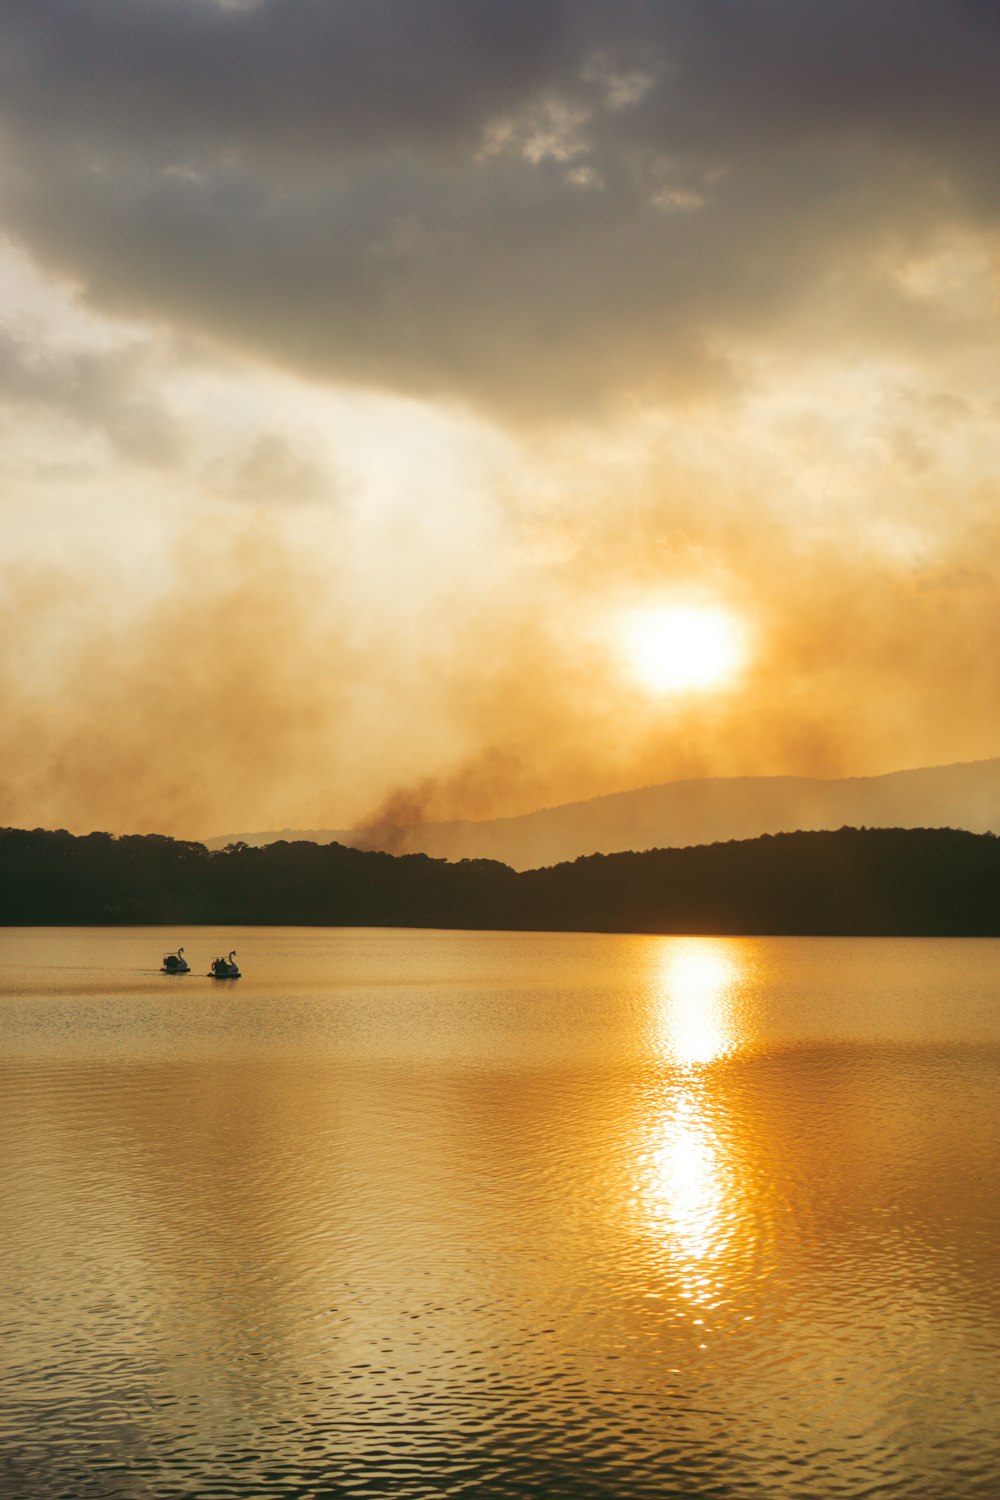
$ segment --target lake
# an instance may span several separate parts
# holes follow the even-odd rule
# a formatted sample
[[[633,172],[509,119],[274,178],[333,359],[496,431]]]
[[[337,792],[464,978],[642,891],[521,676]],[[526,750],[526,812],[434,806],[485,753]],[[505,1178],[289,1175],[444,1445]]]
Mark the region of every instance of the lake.
[[[0,1491],[8,1500],[99,1497],[639,1497],[996,1500],[1000,1476],[1000,942],[988,940],[704,939],[383,929],[0,929],[0,1284],[3,1290]],[[235,947],[243,978],[208,980],[210,959]],[[161,955],[183,942],[191,975],[160,975]]]

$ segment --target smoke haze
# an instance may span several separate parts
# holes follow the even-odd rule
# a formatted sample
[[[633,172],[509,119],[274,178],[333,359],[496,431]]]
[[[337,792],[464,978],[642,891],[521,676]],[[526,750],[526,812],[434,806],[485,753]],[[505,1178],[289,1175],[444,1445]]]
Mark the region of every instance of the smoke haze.
[[[845,0],[479,3],[425,0],[110,3],[10,0],[0,21],[0,432],[0,823],[205,836],[228,828],[365,826],[382,846],[409,822],[504,816],[676,778],[754,775],[843,776],[985,758],[998,752],[1000,565],[999,205],[995,180],[997,12],[982,4]],[[726,611],[744,632],[746,668],[712,690],[658,694],[637,678],[622,631],[629,610],[663,604]]]

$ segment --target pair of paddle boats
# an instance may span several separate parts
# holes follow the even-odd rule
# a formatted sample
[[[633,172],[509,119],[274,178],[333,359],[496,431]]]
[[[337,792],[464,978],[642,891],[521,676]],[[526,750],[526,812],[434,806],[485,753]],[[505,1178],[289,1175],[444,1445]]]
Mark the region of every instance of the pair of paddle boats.
[[[239,968],[235,962],[236,953],[233,949],[226,958],[218,957],[213,960],[207,977],[218,979],[231,979],[241,977]],[[167,974],[184,974],[190,972],[190,967],[183,955],[185,950],[181,947],[174,953],[164,955],[161,972]]]

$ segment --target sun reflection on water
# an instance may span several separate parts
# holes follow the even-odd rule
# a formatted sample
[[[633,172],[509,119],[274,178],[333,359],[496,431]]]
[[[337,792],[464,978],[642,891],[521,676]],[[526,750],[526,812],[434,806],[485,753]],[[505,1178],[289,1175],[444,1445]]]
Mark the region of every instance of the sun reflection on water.
[[[740,1048],[736,1002],[746,967],[738,944],[724,939],[665,939],[657,964],[650,1019],[652,1049],[662,1068],[645,1122],[640,1179],[640,1205],[647,1231],[654,1235],[654,1259],[661,1273],[668,1271],[694,1325],[707,1335],[704,1320],[693,1313],[703,1313],[723,1296],[727,1248],[739,1192],[731,1142],[720,1118],[711,1067]]]
[[[736,947],[731,943],[709,939],[670,941],[665,947],[660,961],[657,983],[658,993],[654,1019],[658,1049],[666,1059],[687,1067],[708,1063],[734,1050],[737,1040],[733,1001],[734,992],[741,976]]]
[[[682,1094],[667,1107],[658,1119],[646,1177],[648,1205],[655,1222],[671,1232],[676,1252],[688,1263],[703,1259],[712,1250],[723,1198],[723,1187],[718,1146],[700,1111],[698,1101]]]

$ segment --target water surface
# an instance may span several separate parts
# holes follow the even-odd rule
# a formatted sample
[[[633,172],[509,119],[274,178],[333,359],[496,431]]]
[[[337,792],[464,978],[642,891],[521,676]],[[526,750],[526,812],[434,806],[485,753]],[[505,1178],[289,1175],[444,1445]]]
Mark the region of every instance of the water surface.
[[[995,1498],[1000,1464],[1000,1199],[1000,942],[742,939],[295,929],[0,930],[0,1281],[3,1291],[0,1492],[9,1497],[293,1496],[876,1497]],[[219,984],[205,977],[211,957],[236,947],[244,978]],[[181,941],[195,973],[161,976],[160,956]]]

